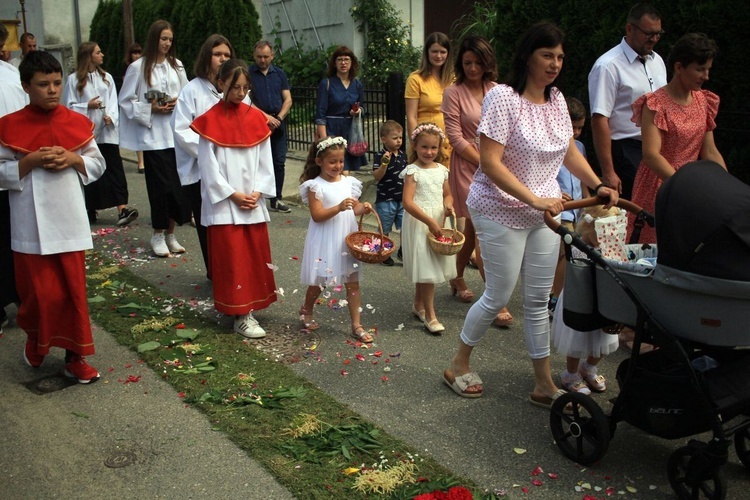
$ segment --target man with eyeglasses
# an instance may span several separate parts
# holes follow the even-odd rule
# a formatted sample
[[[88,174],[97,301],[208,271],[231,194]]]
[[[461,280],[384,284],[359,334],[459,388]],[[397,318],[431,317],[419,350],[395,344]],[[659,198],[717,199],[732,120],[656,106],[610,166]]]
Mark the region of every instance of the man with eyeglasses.
[[[654,91],[667,84],[666,68],[663,59],[652,50],[663,34],[660,14],[649,4],[641,3],[632,7],[627,17],[626,34],[620,43],[598,58],[588,77],[588,86],[592,118],[592,128],[594,144],[604,183],[620,192],[622,198],[631,199],[633,182],[642,156],[641,131],[631,120],[632,114],[631,105],[637,98],[646,93]]]

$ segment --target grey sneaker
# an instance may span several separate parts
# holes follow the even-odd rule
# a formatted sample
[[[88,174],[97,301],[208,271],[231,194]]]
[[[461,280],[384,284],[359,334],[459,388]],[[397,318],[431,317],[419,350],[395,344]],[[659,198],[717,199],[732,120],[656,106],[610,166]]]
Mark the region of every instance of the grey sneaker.
[[[284,213],[290,213],[291,211],[292,210],[281,201],[279,200],[272,200],[270,204],[270,210],[273,211]]]

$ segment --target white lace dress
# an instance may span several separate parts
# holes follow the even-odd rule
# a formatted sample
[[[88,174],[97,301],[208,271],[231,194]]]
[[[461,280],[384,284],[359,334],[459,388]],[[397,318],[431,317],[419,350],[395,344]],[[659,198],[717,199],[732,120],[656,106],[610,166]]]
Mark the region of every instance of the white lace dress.
[[[456,277],[456,256],[446,256],[435,253],[430,247],[427,240],[428,226],[405,212],[403,222],[401,238],[403,245],[403,263],[406,274],[412,283],[441,283]],[[444,215],[443,185],[448,176],[448,171],[446,167],[440,164],[435,168],[421,168],[414,164],[410,164],[401,172],[400,177],[404,179],[408,176],[413,176],[416,183],[416,190],[414,196],[414,201],[424,212],[437,221],[442,224]]]
[[[323,222],[319,223],[310,219],[305,243],[300,276],[301,283],[305,285],[334,285],[361,280],[361,268],[357,260],[349,254],[345,241],[347,235],[357,230],[357,222],[353,210],[346,210]],[[358,200],[362,192],[362,183],[354,177],[342,176],[339,182],[329,182],[319,177],[304,182],[300,187],[300,192],[303,202],[308,203],[309,192],[313,192],[316,198],[322,202],[324,209],[340,204],[345,198],[352,197]]]

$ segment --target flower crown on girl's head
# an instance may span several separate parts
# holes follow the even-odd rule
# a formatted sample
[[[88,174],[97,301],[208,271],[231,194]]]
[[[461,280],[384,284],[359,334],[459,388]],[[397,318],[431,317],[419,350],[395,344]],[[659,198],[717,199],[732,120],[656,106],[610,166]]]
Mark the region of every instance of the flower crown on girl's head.
[[[346,148],[347,146],[347,141],[343,137],[337,136],[330,136],[320,141],[316,146],[316,156],[318,156],[324,151],[329,148],[333,146],[340,145]]]
[[[439,127],[434,124],[430,123],[421,124],[415,128],[410,137],[413,142],[417,136],[421,133],[427,131],[433,131],[438,133],[440,137],[444,142],[445,138],[445,134]]]

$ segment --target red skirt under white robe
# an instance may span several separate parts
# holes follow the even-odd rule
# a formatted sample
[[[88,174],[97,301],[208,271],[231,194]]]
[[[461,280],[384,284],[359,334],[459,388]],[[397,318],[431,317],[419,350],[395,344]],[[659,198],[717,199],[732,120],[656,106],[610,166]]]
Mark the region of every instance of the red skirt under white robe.
[[[47,255],[42,255],[14,252],[14,260],[17,289],[20,301],[16,322],[27,334],[32,343],[36,343],[36,355],[47,355],[51,346],[69,350],[81,356],[93,355],[95,351],[87,301],[85,271],[85,257],[84,250]]]
[[[207,231],[209,262],[213,285],[213,292],[216,311],[229,315],[244,315],[251,312],[264,309],[276,300],[276,290],[273,272],[271,268],[271,253],[267,227],[267,223],[236,225],[216,225],[208,226]]]

